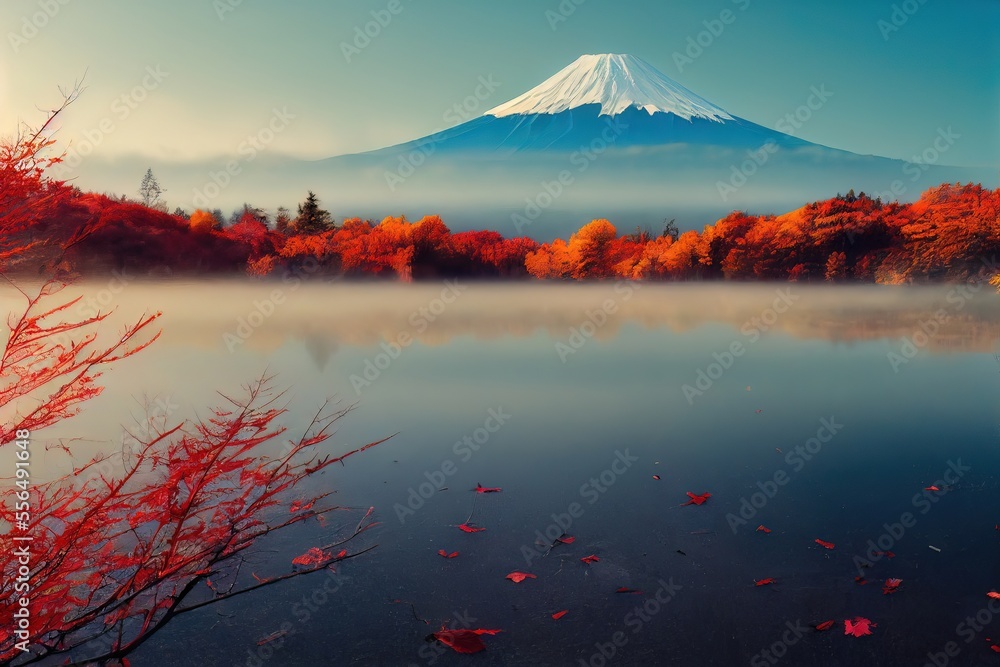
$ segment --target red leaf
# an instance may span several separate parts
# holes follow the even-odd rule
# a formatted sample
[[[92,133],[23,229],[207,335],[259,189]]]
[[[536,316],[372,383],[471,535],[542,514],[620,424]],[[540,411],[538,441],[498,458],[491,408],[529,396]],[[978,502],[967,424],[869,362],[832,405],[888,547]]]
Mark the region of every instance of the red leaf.
[[[495,493],[503,491],[501,488],[496,488],[484,487],[480,484],[478,482],[475,491],[478,493],[484,494],[487,493]]]
[[[528,573],[524,573],[516,571],[509,574],[504,577],[516,583],[520,583],[529,578],[536,579],[536,575]]]
[[[290,512],[293,513],[303,510],[307,510],[312,508],[315,502],[315,501],[306,502],[304,501],[295,501],[291,503]]]
[[[464,532],[469,533],[473,533],[482,532],[486,529],[481,527],[470,525],[472,524],[464,523],[457,527]]]
[[[830,629],[835,624],[835,620],[829,620],[817,624],[813,626],[815,630],[820,631],[825,631]]]
[[[763,525],[759,525],[756,530],[758,532],[763,532],[766,534],[772,533],[771,529],[770,529]]]
[[[600,558],[595,555],[590,555],[579,559],[583,562],[588,564],[598,562],[600,561]]]
[[[272,642],[288,634],[288,632],[286,631],[279,630],[261,639],[256,642],[258,646],[262,646]]]
[[[868,583],[866,579],[864,577],[858,576],[859,577],[855,577],[855,582],[860,585],[864,585]]]
[[[998,646],[994,644],[989,647],[995,652],[1000,653],[1000,646]]]
[[[335,558],[340,559],[344,558],[348,555],[346,554],[348,553],[346,549],[342,549],[336,556]]]
[[[880,557],[884,556],[890,558],[894,558],[895,554],[891,551],[878,551],[874,552],[875,557]]]
[[[487,634],[493,635],[501,631],[499,630],[471,630],[463,629],[451,630],[443,628],[437,632],[432,634],[434,638],[458,653],[471,654],[485,650],[485,643],[480,639],[480,635]]]
[[[300,566],[319,565],[329,560],[330,560],[330,554],[316,547],[312,547],[305,553],[293,559],[291,564]]]
[[[658,475],[653,475],[653,479],[658,480],[659,480],[662,478]]]
[[[936,492],[940,491],[940,488],[935,485],[931,485],[933,486],[926,487],[922,490],[928,491],[932,491]]]
[[[623,593],[642,594],[641,590],[624,587],[620,587],[614,592],[619,594]]]
[[[899,587],[902,582],[902,579],[894,578],[890,578],[885,581],[883,588],[883,594],[888,595],[897,592]]]
[[[814,542],[827,549],[831,550],[835,548],[835,544],[830,542],[825,541],[817,538]]]
[[[754,580],[755,586],[760,586],[771,585],[777,582],[772,578],[765,578],[760,580]]]
[[[455,552],[449,553],[442,549],[440,549],[437,553],[441,556],[447,559],[456,558],[459,554],[459,552]]]
[[[563,610],[556,613],[551,616],[554,620],[558,620],[564,616],[568,613],[568,610]]]
[[[873,634],[872,633],[870,628],[877,626],[868,619],[863,617],[856,617],[852,620],[845,620],[845,635],[851,635],[855,637],[859,637]]]
[[[565,535],[565,534],[555,540],[558,543],[567,544],[571,544],[575,541],[576,537]]]
[[[987,597],[994,599],[1000,599],[1000,592],[992,591],[987,593]]]
[[[711,497],[711,493],[697,494],[690,492],[685,493],[690,498],[689,502],[683,503],[683,505],[701,505],[705,503]]]

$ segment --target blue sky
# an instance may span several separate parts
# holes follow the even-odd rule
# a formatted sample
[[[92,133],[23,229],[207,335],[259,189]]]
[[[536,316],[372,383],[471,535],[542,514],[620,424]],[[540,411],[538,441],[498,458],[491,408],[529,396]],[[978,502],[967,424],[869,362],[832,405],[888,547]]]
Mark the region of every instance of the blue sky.
[[[672,78],[730,112],[769,127],[807,101],[812,86],[825,86],[833,95],[796,133],[803,138],[842,149],[906,159],[931,145],[939,129],[950,127],[962,137],[940,162],[962,166],[1000,165],[1000,4],[994,0],[820,1],[704,0],[681,2],[610,0],[507,0],[502,3],[466,0],[289,0],[281,3],[262,0],[8,0],[0,6],[0,129],[8,133],[19,120],[38,121],[38,109],[58,101],[58,89],[87,73],[87,90],[62,121],[58,139],[76,144],[94,137],[94,155],[110,159],[130,153],[176,162],[233,155],[247,135],[267,125],[276,107],[296,116],[268,147],[273,152],[315,158],[378,148],[435,132],[456,119],[448,110],[474,92],[480,77],[491,77],[501,84],[476,114],[521,94],[585,53],[630,53],[643,58]],[[345,57],[344,49],[374,16],[380,12],[385,23],[369,44]],[[679,65],[678,57],[703,31],[701,55]]]

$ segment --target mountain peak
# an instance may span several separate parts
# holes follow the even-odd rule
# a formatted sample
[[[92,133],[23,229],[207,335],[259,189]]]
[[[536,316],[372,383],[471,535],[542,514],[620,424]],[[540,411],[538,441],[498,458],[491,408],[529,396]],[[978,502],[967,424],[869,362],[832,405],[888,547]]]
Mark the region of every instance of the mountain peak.
[[[645,110],[651,115],[658,113],[672,113],[684,119],[703,118],[718,122],[733,119],[728,113],[683,87],[640,58],[625,54],[594,54],[582,56],[552,77],[523,95],[489,111],[484,115],[497,117],[536,114],[554,114],[584,105],[601,104],[601,115],[617,115],[632,107]]]

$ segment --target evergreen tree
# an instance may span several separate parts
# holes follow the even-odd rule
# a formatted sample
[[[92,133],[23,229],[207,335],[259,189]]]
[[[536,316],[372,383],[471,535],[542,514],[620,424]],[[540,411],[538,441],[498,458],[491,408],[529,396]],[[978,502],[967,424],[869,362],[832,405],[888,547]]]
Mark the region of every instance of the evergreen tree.
[[[333,227],[333,222],[329,212],[320,208],[317,196],[309,190],[306,201],[298,206],[298,215],[294,222],[296,231],[301,234],[314,234],[326,231]]]

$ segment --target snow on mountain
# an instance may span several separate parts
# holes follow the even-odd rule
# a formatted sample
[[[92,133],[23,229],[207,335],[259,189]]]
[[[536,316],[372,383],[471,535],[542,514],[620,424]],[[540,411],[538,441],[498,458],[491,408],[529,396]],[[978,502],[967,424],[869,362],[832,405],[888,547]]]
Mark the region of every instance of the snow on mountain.
[[[617,116],[630,107],[644,110],[651,115],[659,113],[672,113],[686,120],[698,118],[721,122],[734,119],[727,112],[695,94],[664,75],[647,62],[630,55],[603,54],[582,56],[570,65],[527,93],[489,111],[483,115],[498,117],[539,114],[554,114],[585,105],[600,104],[600,115]]]

